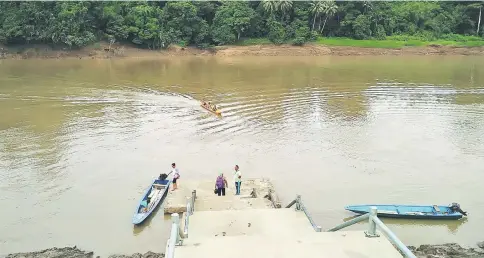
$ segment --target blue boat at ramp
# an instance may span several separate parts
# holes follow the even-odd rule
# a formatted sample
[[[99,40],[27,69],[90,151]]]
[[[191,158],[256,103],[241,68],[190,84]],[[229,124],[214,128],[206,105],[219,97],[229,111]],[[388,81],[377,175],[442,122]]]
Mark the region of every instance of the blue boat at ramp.
[[[166,180],[155,179],[151,185],[146,189],[142,198],[137,206],[135,213],[132,220],[133,224],[137,225],[140,224],[151,215],[154,210],[158,207],[161,202],[162,204],[167,195],[169,188],[170,183],[171,185],[171,180]]]
[[[377,216],[382,217],[395,218],[418,219],[447,220],[456,220],[460,219],[464,216],[467,216],[467,213],[461,210],[459,204],[455,203],[449,206],[435,205],[383,205],[379,204],[363,205],[356,205],[346,206],[345,209],[359,214],[364,214],[368,213],[373,206],[377,208]]]

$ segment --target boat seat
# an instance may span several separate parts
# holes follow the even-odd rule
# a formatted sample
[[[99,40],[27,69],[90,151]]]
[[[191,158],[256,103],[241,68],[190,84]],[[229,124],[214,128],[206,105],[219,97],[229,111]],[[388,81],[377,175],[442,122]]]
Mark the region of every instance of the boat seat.
[[[411,215],[426,215],[424,213],[420,212],[407,212],[404,214]]]
[[[441,212],[438,206],[437,205],[433,205],[434,210],[438,213]]]
[[[152,199],[153,197],[158,195],[160,191],[161,190],[156,189],[152,189],[148,197]]]
[[[153,197],[154,196],[155,196],[157,191],[156,190],[155,188],[152,188],[150,194],[148,196],[151,200]]]
[[[378,210],[377,213],[386,214],[400,214],[396,211],[386,210]]]
[[[166,187],[166,185],[158,184],[153,184],[153,188],[154,187],[158,189],[165,189]]]

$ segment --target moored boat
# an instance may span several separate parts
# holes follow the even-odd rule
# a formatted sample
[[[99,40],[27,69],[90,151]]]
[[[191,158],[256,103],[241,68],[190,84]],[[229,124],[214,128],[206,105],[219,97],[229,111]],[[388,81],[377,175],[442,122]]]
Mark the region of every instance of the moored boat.
[[[132,219],[133,224],[137,225],[142,223],[145,219],[149,217],[152,213],[165,199],[169,189],[169,185],[172,184],[170,180],[166,180],[155,179],[151,185],[147,188],[143,196],[138,205],[134,215]]]
[[[431,219],[452,220],[456,220],[461,218],[467,215],[467,213],[461,210],[459,204],[455,203],[449,206],[435,205],[382,205],[378,204],[366,205],[356,205],[346,206],[345,209],[359,214],[364,214],[369,212],[371,207],[377,207],[377,215],[380,217],[399,218],[416,219]]]

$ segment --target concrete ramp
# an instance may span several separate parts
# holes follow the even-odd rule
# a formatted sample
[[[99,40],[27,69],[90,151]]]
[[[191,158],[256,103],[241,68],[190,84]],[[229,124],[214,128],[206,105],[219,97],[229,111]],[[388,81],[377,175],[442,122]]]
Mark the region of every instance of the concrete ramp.
[[[314,230],[303,212],[297,212],[293,209],[248,209],[244,210],[207,211],[196,212],[190,217],[189,232],[189,237],[186,241],[190,242],[195,239],[201,239],[222,236],[232,236],[255,235],[271,237],[284,236],[289,237],[295,235],[317,234]]]
[[[381,258],[391,258],[402,257],[399,253],[384,237],[374,238],[366,238],[363,231],[353,231],[349,232],[316,233],[309,235],[306,234],[301,236],[295,235],[291,237],[287,236],[274,237],[260,236],[232,236],[205,238],[187,242],[182,246],[177,247],[175,251],[175,258],[212,258],[215,256],[228,256],[232,258],[292,258],[296,257],[315,258],[366,258],[370,257]]]
[[[201,211],[219,211],[234,210],[257,209],[271,209],[270,204],[268,200],[263,198],[250,198],[247,196],[236,196],[232,194],[228,194],[225,196],[218,196],[214,195],[210,197],[200,198],[195,202],[195,209],[197,213]]]
[[[197,189],[197,195],[194,213],[189,217],[188,232],[188,238],[183,239],[183,244],[175,247],[174,258],[211,258],[219,256],[227,256],[233,258],[283,258],[287,257],[322,258],[359,258],[380,257],[389,258],[402,257],[399,253],[385,237],[368,238],[363,231],[327,232],[315,232],[304,212],[291,208],[271,209],[275,203],[264,197],[271,195],[272,186],[269,181],[259,180],[247,181],[241,195],[234,195],[234,190],[229,188],[225,196],[216,196],[213,191],[215,182],[199,182],[190,186],[189,182],[185,182],[185,190],[176,191],[169,196],[165,212],[181,212],[176,210],[184,207],[191,192],[186,189]]]

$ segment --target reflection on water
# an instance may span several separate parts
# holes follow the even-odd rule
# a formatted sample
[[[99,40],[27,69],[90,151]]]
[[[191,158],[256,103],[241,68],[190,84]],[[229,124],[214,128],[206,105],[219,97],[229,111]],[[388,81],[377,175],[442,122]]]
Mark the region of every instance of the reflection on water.
[[[472,57],[363,57],[265,58],[184,58],[153,60],[26,60],[1,62],[0,71],[0,207],[7,207],[0,214],[0,253],[69,245],[76,245],[95,251],[99,254],[163,251],[163,242],[169,235],[169,222],[158,211],[144,226],[132,228],[131,219],[138,200],[152,178],[169,170],[169,164],[176,161],[186,179],[212,178],[217,173],[231,169],[236,162],[248,177],[268,177],[273,180],[282,200],[291,200],[299,193],[316,220],[325,228],[332,228],[348,215],[342,207],[352,203],[459,203],[470,212],[469,221],[449,222],[388,222],[390,227],[407,244],[454,242],[473,245],[480,236],[476,230],[484,225],[484,202],[479,194],[484,158],[484,60]],[[224,117],[220,118],[199,107],[200,99],[210,100],[221,108]],[[117,239],[106,244],[106,239]]]
[[[164,212],[164,207],[165,206],[161,205],[153,211],[153,213],[141,224],[137,225],[133,225],[133,235],[136,236],[142,233],[145,229],[149,228],[153,220],[160,220],[160,217],[164,217],[163,218],[167,223],[169,222],[171,218],[169,215],[165,215]]]
[[[396,226],[399,227],[416,227],[420,229],[428,227],[446,227],[449,233],[456,234],[459,228],[468,221],[468,217],[464,217],[459,220],[435,220],[413,219],[406,219],[384,218],[380,218],[387,226],[391,228]],[[356,215],[354,216],[343,218],[343,223],[359,216]],[[361,225],[369,222],[365,221],[360,223]]]

